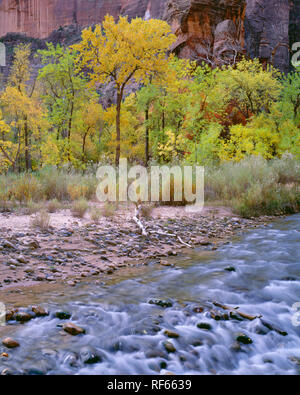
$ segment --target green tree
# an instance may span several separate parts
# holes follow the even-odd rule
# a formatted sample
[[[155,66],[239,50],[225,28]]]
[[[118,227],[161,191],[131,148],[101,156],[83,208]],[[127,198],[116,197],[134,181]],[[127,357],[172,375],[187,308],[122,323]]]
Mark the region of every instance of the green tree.
[[[98,99],[97,93],[89,87],[87,80],[82,73],[76,72],[75,63],[76,54],[69,48],[64,48],[59,45],[55,46],[51,43],[47,45],[47,50],[43,50],[38,52],[44,67],[40,70],[38,80],[41,84],[43,98],[48,110],[48,118],[53,131],[55,131],[57,141],[65,140],[59,144],[60,149],[67,152],[61,152],[62,164],[66,159],[70,164],[72,161],[72,138],[73,138],[72,133],[75,127],[78,131],[78,125],[74,125],[75,118],[80,118],[78,112],[82,111],[82,116],[84,116],[85,109],[88,103],[96,103]]]

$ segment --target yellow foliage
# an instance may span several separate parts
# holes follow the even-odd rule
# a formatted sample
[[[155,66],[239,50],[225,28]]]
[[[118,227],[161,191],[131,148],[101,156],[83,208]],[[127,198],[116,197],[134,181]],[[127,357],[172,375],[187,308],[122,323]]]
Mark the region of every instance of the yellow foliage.
[[[272,128],[272,121],[268,120],[263,115],[254,119],[252,122],[245,126],[241,124],[231,127],[230,132],[230,140],[222,142],[222,146],[220,154],[220,158],[223,160],[229,160],[233,159],[238,162],[248,156],[254,155],[263,157],[266,159],[271,159],[277,155],[281,139],[281,135]]]
[[[182,157],[187,147],[187,139],[181,134],[176,134],[174,131],[170,130],[165,131],[166,141],[165,143],[159,143],[158,146],[158,154],[160,158],[166,161],[171,161],[169,160],[175,159],[181,156]]]
[[[82,42],[72,47],[79,52],[79,57],[80,67],[88,66],[92,71],[90,75],[91,79],[94,84],[105,83],[109,77],[113,78],[117,86],[121,88],[125,84],[134,76],[134,80],[147,84],[151,75],[159,73],[164,73],[167,63],[166,56],[166,52],[176,39],[171,33],[171,28],[166,22],[153,19],[146,21],[140,18],[129,21],[127,17],[120,17],[119,21],[116,23],[113,16],[107,15],[102,25],[96,25],[95,29],[89,28],[84,30],[82,34]]]
[[[84,185],[68,185],[68,189],[67,187],[68,193],[72,201],[80,200],[81,199],[86,197],[89,190],[88,186]]]
[[[171,27],[164,21],[153,19],[146,21],[140,18],[129,21],[127,17],[120,17],[117,23],[112,16],[107,15],[104,20],[102,25],[96,25],[95,29],[89,28],[84,30],[82,34],[82,41],[72,47],[79,53],[77,62],[80,69],[84,68],[90,70],[89,76],[92,84],[95,86],[106,83],[113,82],[117,94],[116,117],[116,133],[115,137],[116,143],[116,164],[118,166],[121,152],[121,109],[126,87],[130,83],[135,83],[147,85],[151,82],[152,78],[165,74],[168,68],[168,64],[167,51],[176,39],[175,35],[171,34]]]

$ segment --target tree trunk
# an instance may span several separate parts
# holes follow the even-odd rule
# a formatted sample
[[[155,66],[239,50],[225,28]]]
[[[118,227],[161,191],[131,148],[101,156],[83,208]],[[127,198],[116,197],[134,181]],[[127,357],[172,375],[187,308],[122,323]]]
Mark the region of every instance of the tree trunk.
[[[82,152],[82,162],[86,162],[85,148],[86,146],[86,140],[88,133],[86,133],[86,135],[85,133],[83,137]]]
[[[118,92],[117,95],[117,105],[116,124],[116,162],[115,160],[116,167],[118,167],[120,162],[121,148],[121,110],[122,96],[121,92]]]
[[[28,172],[31,170],[31,166],[30,149],[29,134],[28,129],[28,125],[26,120],[25,123],[24,133],[25,143],[25,160],[26,172]]]
[[[147,103],[147,107],[145,113],[146,128],[145,145],[145,158],[146,166],[148,166],[149,162],[149,107]]]
[[[162,117],[162,130],[164,133],[165,129],[165,112],[163,108]]]
[[[72,100],[70,116],[69,120],[68,129],[68,158],[69,164],[71,161],[71,149],[70,145],[71,137],[72,124],[74,108],[74,104]]]

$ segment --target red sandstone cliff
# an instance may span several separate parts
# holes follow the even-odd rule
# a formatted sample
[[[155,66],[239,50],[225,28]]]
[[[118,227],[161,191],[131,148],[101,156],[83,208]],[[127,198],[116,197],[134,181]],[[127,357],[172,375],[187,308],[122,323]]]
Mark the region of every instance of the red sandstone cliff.
[[[199,59],[204,58],[212,62],[225,62],[241,53],[247,52],[251,57],[258,57],[267,62],[271,62],[283,71],[287,71],[289,64],[289,45],[291,40],[300,42],[298,23],[300,16],[300,0],[0,0],[0,37],[10,32],[21,33],[31,37],[40,38],[47,38],[51,32],[63,26],[74,24],[82,27],[100,22],[107,13],[117,16],[126,14],[130,17],[157,18],[166,18],[178,36],[178,42],[173,49],[181,56],[186,56]]]
[[[61,26],[66,26],[76,23],[81,26],[85,26],[96,23],[101,21],[106,14],[110,14],[116,16],[123,14],[132,17],[138,16],[143,17],[147,16],[157,18],[162,16],[166,0],[66,0],[0,0],[0,37],[9,32],[20,33],[37,38],[45,38],[49,36],[51,32],[57,29]]]
[[[237,57],[244,49],[244,21],[246,5],[246,0],[208,0],[177,0],[168,2],[165,16],[179,39],[173,49],[181,57],[186,57],[194,59],[203,59],[212,63],[225,63],[233,57]]]

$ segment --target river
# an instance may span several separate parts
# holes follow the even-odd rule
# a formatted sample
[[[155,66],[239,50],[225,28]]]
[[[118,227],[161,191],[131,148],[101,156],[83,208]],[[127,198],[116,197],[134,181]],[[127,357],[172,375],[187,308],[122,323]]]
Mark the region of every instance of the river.
[[[10,358],[0,358],[0,371],[7,369],[9,373],[38,374],[162,374],[169,372],[181,374],[300,374],[300,326],[295,326],[296,316],[292,306],[300,300],[300,214],[276,221],[264,227],[249,231],[218,250],[204,254],[195,252],[172,258],[173,267],[151,265],[130,271],[122,271],[106,283],[87,281],[65,292],[57,291],[42,296],[43,305],[51,312],[49,317],[35,319],[24,325],[17,324],[10,327],[10,334],[19,341],[21,347],[9,351]],[[73,337],[62,331],[63,322],[53,315],[58,309],[72,314],[72,322],[87,330],[85,335]],[[217,302],[252,316],[263,316],[252,320],[237,315],[227,318],[230,312],[213,306],[213,302]],[[159,300],[167,301],[165,307],[149,303],[151,299],[155,303]],[[222,318],[218,321],[212,318],[211,309]]]

